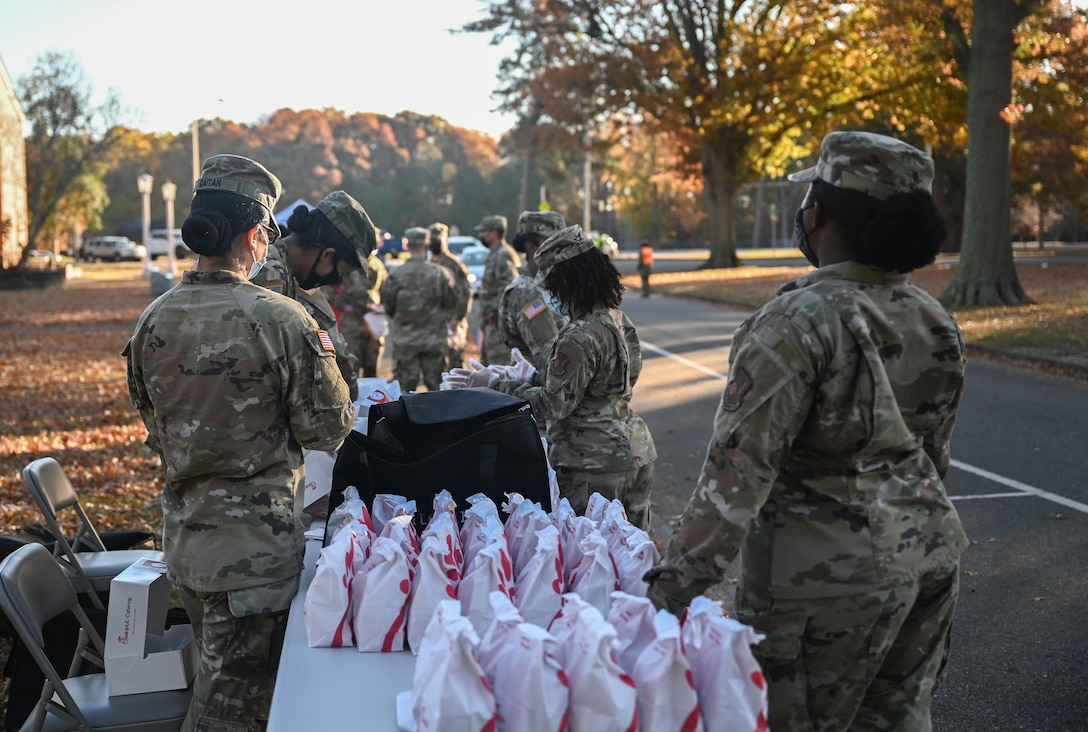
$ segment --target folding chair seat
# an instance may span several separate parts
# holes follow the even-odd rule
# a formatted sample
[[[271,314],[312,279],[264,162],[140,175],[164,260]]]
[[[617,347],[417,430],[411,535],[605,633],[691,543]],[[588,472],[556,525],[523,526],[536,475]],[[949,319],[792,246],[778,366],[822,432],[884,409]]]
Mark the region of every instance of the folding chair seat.
[[[37,504],[50,530],[56,538],[53,555],[63,568],[78,591],[87,593],[96,608],[104,608],[99,592],[108,594],[112,578],[140,559],[149,558],[162,561],[163,553],[155,550],[122,550],[108,551],[80,503],[74,488],[59,463],[52,457],[36,459],[24,468],[23,477],[30,493]],[[58,519],[64,511],[70,511],[78,517],[79,527],[71,543],[66,537]]]
[[[141,730],[145,732],[166,732],[181,729],[191,698],[191,689],[116,696],[108,696],[105,673],[76,675],[85,661],[103,668],[104,643],[101,636],[94,628],[80,604],[75,589],[61,566],[44,546],[34,543],[20,548],[0,563],[0,606],[45,676],[41,696],[34,711],[21,728],[21,732],[65,732],[79,730]],[[43,625],[67,611],[72,612],[80,624],[78,649],[65,679],[61,676],[46,657]]]

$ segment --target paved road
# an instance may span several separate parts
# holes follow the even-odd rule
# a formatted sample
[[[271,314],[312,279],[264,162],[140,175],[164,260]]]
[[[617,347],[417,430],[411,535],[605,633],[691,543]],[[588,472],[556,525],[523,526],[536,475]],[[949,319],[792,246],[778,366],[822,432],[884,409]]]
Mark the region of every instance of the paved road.
[[[934,705],[934,727],[938,730],[1088,730],[1088,475],[1084,435],[1088,427],[1088,384],[973,360],[968,369],[967,388],[953,442],[954,466],[946,482],[973,543],[963,560],[962,595],[953,636],[953,653],[946,681]],[[634,407],[649,423],[659,450],[654,500],[656,533],[666,536],[695,482],[710,435],[712,417],[723,388],[731,335],[745,314],[704,303],[671,298],[640,299],[631,292],[622,306],[638,327],[645,349],[645,368],[635,393]]]

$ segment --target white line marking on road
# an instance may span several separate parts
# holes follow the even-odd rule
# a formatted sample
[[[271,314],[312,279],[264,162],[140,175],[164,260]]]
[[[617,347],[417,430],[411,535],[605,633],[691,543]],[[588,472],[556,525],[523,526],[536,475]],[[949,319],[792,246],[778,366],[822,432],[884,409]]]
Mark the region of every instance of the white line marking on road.
[[[1064,497],[956,460],[951,460],[952,466],[991,481],[1015,489],[1016,493],[1008,493],[968,496],[949,496],[954,500],[966,500],[984,498],[1001,498],[1023,496],[1034,496],[1088,514],[1088,505]],[[724,382],[728,382],[728,376],[671,352],[653,344],[643,341],[641,347],[652,351]]]
[[[1017,491],[1018,492],[968,495],[949,496],[950,499],[956,501],[982,499],[1007,498],[1017,498],[1034,497],[1031,494]]]
[[[1088,514],[1088,505],[1061,496],[1029,485],[955,460],[951,460],[952,466],[1014,489],[1023,493],[1044,499],[1084,513]]]
[[[674,360],[693,369],[701,372],[724,382],[728,380],[728,376],[719,372],[709,368],[645,341],[641,341],[641,347],[658,353],[666,357]]]

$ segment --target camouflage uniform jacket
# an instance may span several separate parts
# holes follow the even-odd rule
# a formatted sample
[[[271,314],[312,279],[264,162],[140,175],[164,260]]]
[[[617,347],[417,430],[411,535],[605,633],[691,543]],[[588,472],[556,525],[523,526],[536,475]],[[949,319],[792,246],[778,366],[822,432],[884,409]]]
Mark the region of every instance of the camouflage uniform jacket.
[[[342,333],[347,331],[358,332],[364,330],[363,316],[381,302],[380,289],[389,276],[379,257],[372,256],[369,262],[367,271],[354,270],[346,276],[339,287],[324,286],[319,289],[332,307],[340,311],[339,329]]]
[[[503,241],[496,245],[490,251],[485,261],[485,266],[478,296],[481,309],[481,316],[485,321],[490,317],[497,314],[500,298],[507,285],[514,280],[518,273],[521,263],[518,253],[507,243]]]
[[[511,347],[517,347],[538,371],[543,371],[548,361],[553,343],[558,333],[568,323],[566,318],[553,312],[547,305],[547,299],[534,276],[524,271],[503,291],[499,307],[499,326],[504,342]]]
[[[557,336],[544,372],[534,375],[534,385],[502,379],[492,388],[529,400],[536,416],[546,420],[550,462],[555,467],[571,467],[583,472],[622,472],[650,464],[657,457],[654,442],[644,421],[630,409],[629,403],[642,367],[640,344],[634,326],[623,312],[613,309],[599,309],[572,321]]]
[[[675,571],[674,580],[692,596],[719,580],[739,550],[744,590],[769,598],[801,599],[866,593],[890,582],[913,578],[953,561],[967,547],[966,535],[941,481],[950,464],[949,442],[963,386],[964,342],[954,319],[937,301],[902,276],[847,262],[826,266],[781,287],[776,297],[737,329],[730,355],[730,377],[717,412],[702,474],[658,569]]]
[[[460,320],[466,317],[470,309],[471,303],[471,289],[469,279],[469,270],[462,260],[449,253],[443,253],[439,258],[433,261],[447,270],[451,275],[456,296],[456,301],[451,320]]]
[[[267,584],[296,576],[301,571],[304,542],[301,499],[304,481],[302,448],[333,451],[353,428],[354,409],[328,343],[300,304],[247,282],[240,274],[222,271],[186,271],[180,284],[153,302],[142,315],[126,348],[129,394],[148,431],[147,444],[161,456],[165,474],[163,547],[173,580],[196,591],[215,592]]]
[[[411,259],[392,271],[382,290],[381,295],[386,314],[392,321],[392,340],[394,346],[410,346],[443,350],[447,347],[448,323],[456,302],[456,294],[451,282],[451,277],[445,268],[425,260]]]
[[[286,246],[282,238],[272,243],[268,248],[264,266],[252,279],[253,283],[300,302],[317,323],[319,327],[327,332],[336,349],[336,362],[347,384],[353,401],[358,397],[357,375],[358,371],[358,360],[348,347],[340,332],[334,311],[319,287],[309,291],[302,289],[290,270]]]

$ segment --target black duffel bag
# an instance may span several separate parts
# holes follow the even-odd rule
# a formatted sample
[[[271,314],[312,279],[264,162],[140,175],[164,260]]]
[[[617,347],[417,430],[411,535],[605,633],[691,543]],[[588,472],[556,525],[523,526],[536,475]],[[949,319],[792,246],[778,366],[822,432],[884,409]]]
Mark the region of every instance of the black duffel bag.
[[[500,508],[506,493],[516,492],[541,505],[546,512],[551,510],[547,462],[537,426],[528,401],[486,388],[406,393],[400,400],[370,406],[367,435],[353,430],[339,451],[333,472],[329,513],[342,502],[344,488],[354,485],[370,511],[376,494],[395,494],[417,502],[416,526],[423,530],[433,509],[433,497],[444,488],[457,500],[460,512],[468,508],[467,497],[481,492],[489,496]]]

